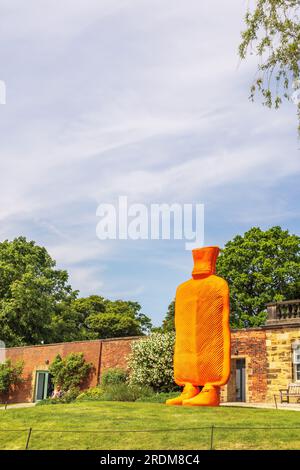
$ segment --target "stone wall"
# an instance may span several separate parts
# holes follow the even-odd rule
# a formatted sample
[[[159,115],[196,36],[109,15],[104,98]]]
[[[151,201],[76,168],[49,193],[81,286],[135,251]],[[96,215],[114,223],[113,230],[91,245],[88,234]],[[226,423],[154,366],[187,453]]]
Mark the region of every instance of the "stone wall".
[[[292,328],[286,327],[274,328],[266,330],[266,343],[268,367],[267,372],[267,401],[274,401],[274,394],[278,395],[280,389],[286,389],[289,383],[294,382],[292,363],[292,342],[300,340],[300,325],[297,327]]]

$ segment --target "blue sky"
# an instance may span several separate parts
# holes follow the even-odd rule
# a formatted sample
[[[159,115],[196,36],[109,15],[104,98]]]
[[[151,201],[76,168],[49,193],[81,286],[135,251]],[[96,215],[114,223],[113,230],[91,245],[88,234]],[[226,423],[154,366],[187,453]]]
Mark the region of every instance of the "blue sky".
[[[176,0],[90,0],[32,1],[0,0],[0,79],[6,82],[8,103],[0,106],[0,240],[23,235],[47,247],[59,266],[69,271],[71,284],[84,295],[96,293],[109,297],[137,300],[156,325],[160,323],[178,284],[189,277],[192,266],[191,253],[185,250],[183,241],[99,241],[96,236],[96,209],[100,202],[115,202],[119,195],[126,195],[134,203],[205,203],[205,243],[222,245],[237,233],[242,233],[255,224],[265,228],[278,224],[294,233],[299,233],[299,180],[300,164],[295,105],[286,103],[278,112],[248,102],[249,87],[256,70],[255,58],[240,64],[237,52],[247,2],[243,0],[180,1]]]

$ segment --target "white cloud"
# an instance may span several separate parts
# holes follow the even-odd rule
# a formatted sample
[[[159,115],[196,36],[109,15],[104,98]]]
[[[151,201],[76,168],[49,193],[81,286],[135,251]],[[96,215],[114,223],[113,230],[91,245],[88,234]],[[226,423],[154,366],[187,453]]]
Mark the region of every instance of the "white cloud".
[[[110,251],[110,246],[107,244],[101,243],[96,239],[88,242],[82,243],[82,240],[78,240],[74,242],[73,240],[67,240],[69,241],[62,240],[60,244],[52,246],[48,244],[48,250],[51,256],[55,259],[59,260],[60,264],[68,265],[69,266],[87,261],[93,261],[102,260],[108,256]]]
[[[35,41],[37,37],[42,37],[48,40],[62,40],[67,38],[71,38],[76,34],[78,34],[94,24],[96,20],[100,21],[111,15],[121,11],[129,5],[134,3],[134,0],[129,1],[123,0],[121,2],[117,0],[92,0],[78,1],[66,0],[61,1],[55,0],[30,0],[25,3],[21,0],[2,0],[1,7],[1,15],[2,19],[1,30],[1,35],[12,40],[21,39],[28,37]]]
[[[80,266],[76,267],[74,265],[70,272],[70,276],[69,281],[74,289],[77,289],[83,292],[89,293],[89,295],[95,294],[99,295],[102,291],[104,284],[100,277],[101,271],[99,273],[99,269],[84,266]]]
[[[0,209],[1,235],[11,237],[23,233],[46,245],[60,265],[69,268],[76,286],[86,293],[101,289],[112,292],[113,275],[109,269],[109,262],[120,256],[120,268],[125,282],[120,281],[117,291],[142,297],[147,296],[147,282],[140,283],[139,275],[126,273],[136,254],[131,249],[129,259],[118,244],[100,243],[95,234],[97,219],[95,215],[97,203],[115,201],[119,195],[128,195],[133,202],[204,202],[209,215],[214,210],[214,219],[209,221],[208,231],[216,232],[218,216],[222,217],[225,206],[235,221],[237,231],[240,223],[279,219],[283,210],[273,211],[273,204],[279,193],[285,192],[284,212],[288,213],[289,199],[288,188],[281,183],[300,171],[296,132],[296,109],[290,104],[275,112],[247,102],[248,88],[255,70],[254,60],[238,66],[237,49],[246,2],[226,1],[199,2],[131,0],[27,1],[8,0],[1,3],[0,37],[7,47],[0,51],[3,77],[7,86],[7,105],[0,107],[1,144],[0,155]],[[246,216],[240,202],[250,205],[254,195],[266,192],[269,196]],[[168,259],[170,269],[178,273],[181,260],[177,253],[173,253],[174,261]],[[149,245],[150,256],[162,262],[155,245]],[[90,262],[99,262],[99,268],[89,266]],[[129,275],[132,283],[125,284]]]

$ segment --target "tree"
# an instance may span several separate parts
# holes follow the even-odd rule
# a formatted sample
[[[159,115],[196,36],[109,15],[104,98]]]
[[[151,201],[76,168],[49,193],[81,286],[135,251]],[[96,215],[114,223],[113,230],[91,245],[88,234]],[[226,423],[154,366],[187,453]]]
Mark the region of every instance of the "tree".
[[[105,300],[102,296],[96,295],[92,295],[84,298],[77,298],[72,301],[71,304],[65,305],[61,305],[61,312],[56,317],[53,323],[55,326],[55,330],[57,338],[61,337],[63,335],[65,341],[97,339],[99,334],[90,327],[89,317],[98,315],[105,312]]]
[[[55,386],[60,386],[62,391],[66,392],[75,388],[79,387],[87,378],[93,367],[92,363],[86,363],[83,353],[71,353],[63,359],[58,354],[50,366],[49,371],[52,377],[52,380]]]
[[[9,359],[4,362],[0,364],[0,393],[7,401],[9,394],[13,388],[18,386],[23,380],[21,376],[23,371],[23,363],[19,362],[13,365],[10,359]]]
[[[120,315],[120,314],[105,313],[98,315],[91,315],[88,319],[89,328],[96,333],[99,338],[108,338],[126,336],[137,336],[142,335],[142,333],[139,322],[135,319],[129,316]]]
[[[73,290],[68,283],[68,272],[56,269],[56,263],[50,256],[45,248],[36,245],[34,241],[28,241],[23,237],[19,237],[10,242],[6,240],[0,244],[0,324],[1,338],[7,346],[28,345],[32,344],[93,339],[130,335],[134,336],[146,334],[152,327],[150,319],[142,313],[140,303],[120,300],[112,301],[97,295],[93,295],[86,298],[77,298],[78,292]]]
[[[0,244],[0,325],[1,337],[8,346],[35,344],[42,342],[52,342],[55,329],[55,322],[60,318],[63,308],[70,304],[77,294],[68,283],[68,275],[66,271],[55,269],[56,263],[50,256],[45,248],[36,245],[34,241],[27,241],[25,237],[20,237],[11,241],[6,240]]]
[[[78,298],[66,305],[62,303],[59,308],[57,313],[53,316],[52,327],[52,334],[53,342],[98,339],[115,337],[136,336],[141,336],[151,331],[152,325],[150,318],[141,312],[141,305],[136,302],[119,300],[113,301],[97,295],[92,295],[85,298]]]
[[[170,331],[174,331],[175,329],[175,300],[174,300],[169,304],[168,309],[168,310],[162,325],[162,330],[165,332]]]
[[[231,313],[231,325],[236,328],[252,327],[264,324],[266,317],[266,303],[274,301],[287,300],[299,298],[300,294],[300,237],[291,234],[287,231],[282,230],[278,225],[265,231],[257,227],[253,227],[242,236],[238,235],[226,244],[217,261],[217,273],[228,281],[230,289]]]
[[[294,87],[294,93],[299,95],[300,85],[300,43],[299,0],[257,0],[253,11],[248,10],[245,17],[246,28],[242,33],[242,41],[239,47],[239,56],[244,60],[249,50],[259,57],[258,74],[250,90],[250,99],[253,100],[257,91],[262,94],[264,106],[279,108],[283,97],[289,100]],[[300,133],[300,99],[296,99],[298,110],[299,131]]]
[[[106,313],[116,314],[131,317],[135,319],[139,324],[139,329],[141,333],[139,334],[145,334],[151,331],[152,325],[150,318],[141,312],[141,306],[138,302],[118,300],[114,301],[107,300],[105,304],[106,305],[105,309]]]
[[[140,336],[148,332],[151,328],[151,320],[141,312],[141,305],[137,302],[118,300],[114,301],[101,298],[102,300],[99,301],[98,308],[95,309],[92,305],[89,297],[86,300],[88,310],[86,310],[84,322],[84,328],[88,333],[91,336],[95,338],[111,338],[123,336]],[[81,308],[84,303],[84,299],[82,299]]]

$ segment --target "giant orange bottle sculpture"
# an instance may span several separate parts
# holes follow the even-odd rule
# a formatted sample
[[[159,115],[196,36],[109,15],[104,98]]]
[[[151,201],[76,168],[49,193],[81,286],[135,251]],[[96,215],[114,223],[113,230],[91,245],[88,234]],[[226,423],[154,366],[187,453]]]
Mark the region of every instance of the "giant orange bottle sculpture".
[[[223,279],[215,275],[216,262],[220,248],[213,246],[193,250],[194,267],[192,273],[192,278],[177,288],[175,304],[175,321],[176,335],[174,359],[174,374],[175,382],[184,388],[180,396],[166,401],[167,405],[218,406],[220,401],[220,387],[228,382],[230,371],[230,339],[229,316],[229,290],[227,282]]]

